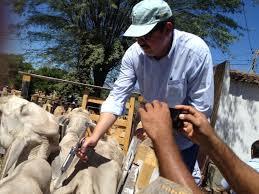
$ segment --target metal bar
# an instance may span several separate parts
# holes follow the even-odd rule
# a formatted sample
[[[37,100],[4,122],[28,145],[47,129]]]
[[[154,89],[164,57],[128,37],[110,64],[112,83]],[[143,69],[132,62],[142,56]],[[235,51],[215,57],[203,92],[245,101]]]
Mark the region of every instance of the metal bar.
[[[26,75],[30,75],[30,76],[43,79],[48,80],[60,82],[63,82],[72,84],[85,86],[95,88],[109,90],[113,89],[111,88],[110,88],[98,86],[93,85],[89,84],[82,83],[73,81],[65,80],[57,78],[56,78],[45,76],[29,73],[21,71],[18,71],[19,74]]]
[[[26,72],[20,71],[18,71],[19,74],[26,75],[30,75],[30,76],[43,79],[48,80],[60,82],[63,82],[72,84],[85,86],[93,88],[103,89],[107,90],[111,90],[112,88],[105,87],[99,86],[88,84],[72,81],[56,78],[40,75]],[[140,93],[136,92],[132,92],[132,94],[135,94],[140,95]]]

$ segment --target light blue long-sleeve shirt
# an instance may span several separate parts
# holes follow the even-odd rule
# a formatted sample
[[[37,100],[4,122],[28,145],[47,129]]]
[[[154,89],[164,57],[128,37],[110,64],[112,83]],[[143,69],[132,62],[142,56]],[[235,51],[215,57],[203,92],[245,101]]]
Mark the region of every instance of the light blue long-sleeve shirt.
[[[255,158],[251,159],[245,163],[248,165],[258,172],[259,174],[259,158]],[[221,181],[221,186],[225,189],[230,189],[230,186],[224,177]],[[237,193],[231,190],[230,192],[231,194],[235,194]]]
[[[135,83],[138,82],[140,92],[146,101],[150,102],[156,100],[167,102],[170,107],[181,104],[191,105],[195,107],[200,111],[205,113],[208,118],[212,111],[214,95],[213,69],[212,58],[208,47],[202,39],[192,34],[174,29],[172,45],[168,55],[158,60],[152,57],[147,56],[137,42],[132,45],[126,52],[122,60],[122,62],[119,76],[112,90],[106,100],[102,105],[101,112],[109,112],[118,115],[122,115],[124,110],[125,104],[134,87]],[[177,134],[176,140],[181,150],[191,147],[192,143],[181,135]]]

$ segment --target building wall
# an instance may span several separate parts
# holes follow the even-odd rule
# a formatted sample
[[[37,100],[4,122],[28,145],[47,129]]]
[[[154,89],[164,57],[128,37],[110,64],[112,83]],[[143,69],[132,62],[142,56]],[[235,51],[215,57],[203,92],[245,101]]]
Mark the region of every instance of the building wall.
[[[224,79],[224,84],[222,90],[218,112],[218,117],[216,123],[215,128],[220,137],[225,141],[241,159],[245,161],[250,159],[250,149],[251,145],[254,141],[259,139],[259,85],[237,81],[230,79],[229,72],[229,68],[227,67]]]

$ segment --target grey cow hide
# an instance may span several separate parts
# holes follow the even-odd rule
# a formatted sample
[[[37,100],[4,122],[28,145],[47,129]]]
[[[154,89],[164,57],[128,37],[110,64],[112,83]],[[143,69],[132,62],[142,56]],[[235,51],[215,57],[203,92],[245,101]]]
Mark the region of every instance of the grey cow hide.
[[[52,176],[51,191],[55,194],[70,194],[74,193],[78,194],[82,193],[87,194],[112,194],[116,192],[118,181],[121,175],[121,168],[124,154],[117,142],[111,138],[107,137],[99,141],[94,151],[91,148],[87,154],[89,159],[86,163],[75,157],[71,165],[63,175],[61,176],[60,168],[71,148],[73,146],[80,140],[80,136],[85,133],[86,127],[94,127],[87,111],[80,109],[75,109],[63,118],[68,120],[68,124],[66,134],[60,142],[60,153],[54,160],[51,165],[52,167]]]
[[[7,177],[6,177],[0,181],[0,193],[3,194],[48,194],[50,193],[49,189],[51,178],[51,168],[47,161],[39,158],[37,159],[28,160],[18,165],[14,171]]]
[[[9,96],[7,97],[1,97],[0,100],[1,122],[0,129],[0,143],[7,151],[6,156],[5,154],[4,168],[2,172],[1,178],[5,177],[8,172],[12,166],[17,165],[22,162],[28,159],[36,158],[40,158],[47,159],[49,155],[53,150],[58,149],[58,143],[59,137],[58,128],[58,124],[57,120],[54,116],[37,105],[24,99],[14,96]]]

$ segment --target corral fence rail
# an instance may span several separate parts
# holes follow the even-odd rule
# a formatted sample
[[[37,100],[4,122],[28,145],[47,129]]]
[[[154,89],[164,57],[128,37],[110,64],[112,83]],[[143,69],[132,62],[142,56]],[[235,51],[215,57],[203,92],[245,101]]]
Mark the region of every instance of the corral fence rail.
[[[99,86],[83,83],[72,81],[56,78],[40,75],[21,71],[17,72],[22,75],[22,85],[21,96],[26,99],[30,100],[29,91],[32,78],[37,78],[55,82],[60,82],[83,86],[85,87],[85,89],[82,96],[82,100],[81,107],[85,109],[87,109],[89,103],[98,105],[99,106],[103,103],[104,99],[99,98],[91,96],[89,96],[89,90],[92,89],[111,90],[112,88],[105,87]],[[139,93],[134,92],[127,103],[126,104],[126,115],[123,116],[118,118],[113,127],[117,129],[115,130],[111,129],[108,133],[116,138],[119,143],[124,151],[127,152],[129,144],[132,134],[132,129],[134,117],[134,111],[136,103],[136,100],[141,101],[142,101],[143,98],[139,95]],[[99,113],[91,112],[90,113],[91,119],[97,122],[99,118]]]

